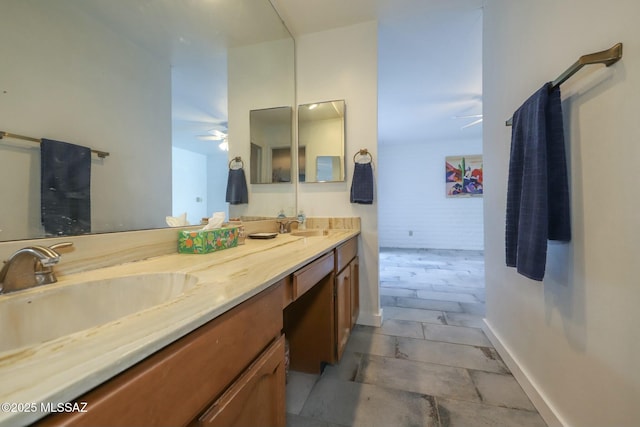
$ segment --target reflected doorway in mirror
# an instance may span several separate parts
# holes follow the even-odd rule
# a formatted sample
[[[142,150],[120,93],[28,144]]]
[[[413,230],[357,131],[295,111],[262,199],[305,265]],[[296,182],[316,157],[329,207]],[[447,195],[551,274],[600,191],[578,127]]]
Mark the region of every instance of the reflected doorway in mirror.
[[[334,101],[318,102],[298,106],[298,138],[299,152],[304,154],[299,156],[299,176],[300,182],[340,182],[345,181],[345,100],[335,100]]]

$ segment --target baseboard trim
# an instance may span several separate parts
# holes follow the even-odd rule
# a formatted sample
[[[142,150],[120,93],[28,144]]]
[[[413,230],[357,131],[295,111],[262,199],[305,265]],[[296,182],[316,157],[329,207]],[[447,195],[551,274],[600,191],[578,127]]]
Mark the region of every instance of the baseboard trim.
[[[383,322],[383,310],[384,309],[380,308],[378,313],[365,313],[361,311],[358,317],[357,324],[368,326],[377,327],[381,327]]]
[[[540,391],[534,382],[520,364],[509,349],[503,342],[491,326],[485,317],[482,328],[496,350],[512,373],[544,420],[549,427],[563,427],[568,424],[562,422],[557,413]]]

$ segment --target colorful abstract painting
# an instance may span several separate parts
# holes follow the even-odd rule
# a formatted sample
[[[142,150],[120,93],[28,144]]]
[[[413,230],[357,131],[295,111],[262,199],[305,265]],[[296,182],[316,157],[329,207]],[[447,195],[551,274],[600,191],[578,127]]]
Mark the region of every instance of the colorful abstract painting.
[[[446,168],[446,193],[447,197],[458,197],[483,196],[483,164],[481,155],[470,155],[468,156],[449,156],[445,158]]]

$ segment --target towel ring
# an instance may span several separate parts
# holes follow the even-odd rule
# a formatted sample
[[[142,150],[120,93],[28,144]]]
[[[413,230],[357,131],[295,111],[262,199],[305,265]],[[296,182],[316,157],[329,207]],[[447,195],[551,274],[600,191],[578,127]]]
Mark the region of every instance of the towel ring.
[[[244,164],[240,156],[238,156],[234,158],[229,162],[229,169],[232,169],[232,165],[235,161],[235,163],[240,163],[240,167],[236,169],[242,169],[244,168]]]
[[[363,162],[364,164],[373,162],[373,158],[371,154],[369,153],[367,149],[360,149],[359,151],[355,153],[353,159],[354,163],[363,163],[361,162],[356,161],[356,159],[358,155],[363,156],[368,156],[369,160],[368,162]]]

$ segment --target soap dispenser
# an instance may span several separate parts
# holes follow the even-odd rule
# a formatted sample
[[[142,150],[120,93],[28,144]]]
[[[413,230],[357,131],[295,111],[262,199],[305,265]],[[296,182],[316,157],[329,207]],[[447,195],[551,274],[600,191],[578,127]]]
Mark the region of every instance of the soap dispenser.
[[[303,210],[300,210],[297,217],[298,223],[298,229],[306,229],[306,224],[305,222],[306,218],[304,214]]]

